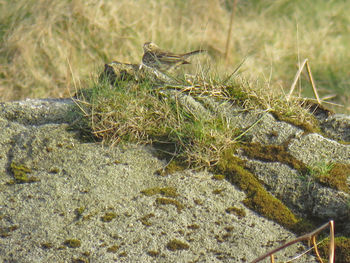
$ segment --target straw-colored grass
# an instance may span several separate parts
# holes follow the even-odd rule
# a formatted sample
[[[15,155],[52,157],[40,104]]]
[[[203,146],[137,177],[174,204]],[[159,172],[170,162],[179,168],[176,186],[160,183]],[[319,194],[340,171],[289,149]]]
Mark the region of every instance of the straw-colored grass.
[[[169,144],[175,147],[170,154],[193,167],[213,167],[221,160],[226,150],[238,147],[240,142],[249,140],[246,135],[250,128],[243,130],[231,119],[229,112],[234,105],[239,106],[241,110],[257,110],[262,113],[258,122],[269,112],[310,132],[318,131],[318,124],[315,118],[304,108],[300,106],[301,101],[294,98],[287,100],[282,92],[277,93],[269,90],[266,84],[257,82],[247,82],[238,75],[230,76],[205,73],[198,71],[188,81],[187,85],[166,85],[160,86],[149,80],[137,81],[116,81],[112,86],[107,78],[91,79],[89,89],[78,93],[76,102],[87,118],[93,134],[109,144],[117,144],[121,142],[128,142],[146,144]],[[185,83],[188,75],[184,75],[179,83]]]
[[[136,63],[140,61],[142,53],[141,45],[146,41],[153,41],[163,48],[177,52],[188,51],[201,47],[209,50],[208,61],[221,71],[229,71],[244,58],[248,58],[243,66],[246,77],[269,82],[269,88],[289,89],[296,71],[298,62],[309,59],[315,81],[321,97],[333,93],[338,94],[338,102],[346,105],[350,95],[346,91],[350,83],[349,69],[350,53],[347,46],[350,41],[350,18],[347,13],[350,8],[350,1],[290,1],[284,0],[252,1],[238,1],[232,28],[231,45],[226,64],[223,60],[229,26],[232,2],[228,1],[212,0],[207,1],[133,0],[108,1],[56,0],[51,1],[31,0],[7,1],[3,0],[0,4],[0,86],[1,100],[10,100],[31,97],[68,97],[72,76],[84,80],[92,73],[101,69],[103,64],[114,60]],[[305,75],[301,84],[305,95],[313,96]],[[68,61],[73,71],[68,70]]]

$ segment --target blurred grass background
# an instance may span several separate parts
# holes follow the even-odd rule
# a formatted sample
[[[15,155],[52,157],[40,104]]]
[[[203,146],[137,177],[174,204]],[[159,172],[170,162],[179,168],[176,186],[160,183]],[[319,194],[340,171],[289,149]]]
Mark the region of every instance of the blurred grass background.
[[[17,100],[25,98],[52,97],[66,97],[73,91],[74,79],[83,81],[103,70],[103,64],[116,60],[122,62],[139,63],[142,55],[142,44],[147,41],[153,41],[163,48],[176,52],[184,52],[201,47],[208,50],[209,55],[207,61],[213,69],[223,72],[230,72],[246,57],[246,61],[241,69],[243,77],[267,83],[266,88],[289,91],[299,64],[307,57],[321,97],[331,94],[337,95],[333,101],[344,105],[344,108],[335,108],[339,112],[350,113],[350,17],[348,13],[350,9],[350,1],[343,0],[317,1],[291,0],[238,0],[232,30],[230,50],[226,61],[224,56],[233,0],[209,0],[205,1],[191,0],[83,0],[0,0],[0,101]],[[303,96],[314,97],[305,74],[298,86]]]

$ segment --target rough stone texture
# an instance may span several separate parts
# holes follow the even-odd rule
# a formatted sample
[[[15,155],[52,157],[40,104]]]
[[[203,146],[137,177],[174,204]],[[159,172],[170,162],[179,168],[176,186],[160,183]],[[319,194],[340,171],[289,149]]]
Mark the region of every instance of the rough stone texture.
[[[141,81],[146,79],[148,80],[152,80],[153,83],[157,83],[161,84],[168,83],[175,83],[177,82],[170,78],[166,75],[159,71],[155,69],[150,68],[144,65],[123,63],[115,61],[105,65],[104,72],[100,76],[101,81],[106,76],[108,80],[113,86],[116,80],[128,80]]]
[[[39,125],[53,123],[59,124],[60,123],[70,123],[76,119],[76,115],[71,114],[74,106],[74,102],[70,99],[42,99],[38,100],[32,99],[22,101],[17,101],[9,103],[0,103],[0,116],[6,119],[15,123],[18,123],[30,125]]]
[[[260,180],[268,187],[268,190],[280,199],[291,208],[295,212],[304,216],[304,217],[311,216],[326,222],[331,219],[336,220],[336,222],[348,222],[350,214],[349,213],[349,205],[350,195],[341,191],[338,191],[321,185],[310,179],[304,177],[297,171],[284,164],[278,163],[269,163],[249,160],[248,165],[253,173],[257,175]]]
[[[209,98],[205,96],[196,96],[195,99],[189,95],[176,91],[166,91],[174,97],[177,97],[179,103],[195,115],[200,117],[221,116],[227,118],[232,126],[244,130],[249,129],[246,135],[252,138],[252,142],[259,142],[263,144],[275,144],[279,145],[284,143],[291,138],[296,136],[300,136],[303,132],[302,130],[288,123],[277,121],[271,114],[261,110],[252,110],[248,111],[230,104],[224,100],[224,102],[215,100],[215,98]]]
[[[77,130],[72,128],[74,104],[69,100],[29,100],[24,102],[0,103],[0,262],[72,262],[79,259],[84,262],[248,262],[295,236],[277,224],[258,215],[244,206],[241,201],[245,198],[245,194],[227,181],[212,180],[213,175],[205,171],[197,172],[189,170],[162,177],[154,172],[165,165],[165,161],[156,158],[151,147],[128,145],[109,148],[98,143],[81,141]],[[37,178],[39,182],[19,184],[10,184],[13,176],[9,168],[13,162],[32,169],[30,176]],[[142,195],[141,191],[153,187],[171,187],[176,187],[179,196],[167,200],[173,203],[166,205],[159,204],[160,198],[170,198],[159,195],[149,196]],[[189,245],[183,250],[172,251],[167,248],[168,242],[175,239]],[[280,261],[285,259],[284,255],[296,256],[299,244],[284,250],[276,260]],[[247,214],[242,217],[226,212],[226,208],[233,206],[242,209]],[[68,239],[78,239],[82,244],[74,249],[65,245]],[[297,262],[317,262],[310,256],[304,256]],[[102,217],[111,212],[116,217],[105,223]],[[277,124],[270,125],[276,128]]]
[[[336,114],[338,115],[333,115],[329,117],[324,121],[323,121],[321,126],[325,134],[331,138],[342,141],[349,142],[350,142],[350,116],[345,115],[341,114]]]
[[[349,123],[349,117],[342,115],[335,115],[321,107],[315,105],[311,108],[319,122],[324,134],[308,134],[299,128],[288,123],[276,120],[270,113],[260,110],[252,110],[248,111],[231,104],[226,101],[221,101],[215,97],[208,97],[196,94],[195,98],[181,91],[171,91],[172,97],[182,97],[178,102],[184,107],[190,110],[193,115],[199,117],[205,116],[226,117],[232,126],[247,132],[245,135],[251,138],[251,141],[267,145],[287,145],[286,150],[293,157],[308,167],[319,166],[330,163],[350,164]],[[323,221],[335,220],[336,224],[341,227],[346,235],[350,235],[350,197],[348,193],[329,188],[321,185],[310,175],[296,170],[277,162],[261,162],[253,160],[248,160],[248,165],[255,175],[265,184],[265,188],[288,205],[295,213],[310,216],[315,220]],[[350,189],[350,176],[348,174],[347,183]],[[241,153],[239,158],[246,158]]]
[[[292,140],[288,147],[289,152],[296,158],[308,165],[316,164],[322,162],[338,162],[350,164],[350,145],[341,144],[331,139],[325,138],[318,134],[309,134]]]
[[[292,137],[301,135],[303,132],[302,130],[290,124],[284,122],[276,121],[274,117],[269,113],[262,111],[250,111],[239,114],[233,115],[235,117],[232,117],[236,122],[243,130],[247,129],[257,122],[257,124],[246,134],[252,137],[252,142],[259,142],[267,145],[271,144],[275,145],[279,145],[284,143]]]

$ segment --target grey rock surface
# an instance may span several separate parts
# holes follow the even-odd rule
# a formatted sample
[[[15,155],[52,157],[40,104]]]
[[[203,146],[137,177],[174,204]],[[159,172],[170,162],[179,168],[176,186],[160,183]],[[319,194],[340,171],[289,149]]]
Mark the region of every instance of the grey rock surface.
[[[165,91],[171,94],[172,98],[176,97],[178,102],[186,109],[194,115],[201,119],[204,116],[209,118],[215,116],[226,118],[232,126],[242,130],[247,130],[247,136],[251,137],[253,142],[258,142],[264,144],[274,144],[279,145],[284,143],[295,136],[300,136],[304,133],[302,130],[288,123],[278,121],[268,112],[261,110],[245,110],[240,107],[235,106],[225,101],[216,100],[210,97],[200,95],[195,98],[187,94],[177,91]]]
[[[349,117],[341,114],[330,115],[320,111],[316,117],[323,132],[323,135],[315,133],[309,134],[289,123],[276,120],[271,113],[260,110],[244,110],[228,103],[209,98],[199,96],[194,99],[186,101],[193,104],[192,109],[201,109],[191,111],[199,117],[205,112],[197,105],[201,103],[206,111],[210,110],[214,115],[227,118],[232,126],[246,131],[246,135],[250,137],[252,142],[264,145],[287,145],[285,151],[297,160],[301,162],[309,169],[335,163],[342,164],[350,164]],[[297,214],[314,218],[323,222],[333,219],[338,224],[344,227],[345,234],[350,235],[350,194],[322,185],[311,175],[282,163],[276,161],[268,161],[250,160],[239,150],[239,157],[248,160],[247,166],[264,184],[267,190],[282,201]],[[350,173],[346,182],[350,190]]]
[[[288,150],[294,157],[308,165],[311,165],[324,162],[338,162],[350,164],[350,145],[341,144],[336,141],[324,137],[318,134],[309,134],[292,140],[288,147]]]
[[[248,160],[248,166],[253,173],[257,175],[259,179],[267,185],[270,192],[274,195],[278,197],[293,210],[293,211],[306,217],[310,216],[326,222],[332,219],[338,222],[349,222],[350,217],[349,212],[349,204],[350,196],[349,194],[326,187],[302,175],[297,171],[284,164],[276,162],[274,163],[269,163],[253,160]],[[285,176],[280,176],[282,174]]]
[[[199,172],[188,170],[164,176],[157,175],[155,171],[164,166],[166,161],[155,158],[153,147],[127,145],[109,148],[96,142],[85,142],[80,139],[78,131],[72,128],[72,124],[75,120],[72,112],[74,105],[70,100],[30,100],[22,102],[0,103],[0,262],[73,262],[78,259],[82,262],[248,262],[287,241],[292,239],[296,236],[277,224],[260,216],[243,205],[245,194],[227,181],[213,180],[213,175],[205,171]],[[13,184],[12,163],[32,169],[30,175],[39,180],[33,183]],[[149,197],[140,192],[155,187],[175,187],[179,196],[168,197],[157,194]],[[297,254],[301,244],[289,248],[278,254],[276,260],[280,261]],[[247,215],[241,216],[225,211],[231,206],[242,210]],[[169,243],[174,240],[181,241],[181,249],[173,251]],[[316,262],[311,256],[305,255],[297,262]],[[75,247],[74,240],[79,240]]]
[[[349,116],[342,114],[337,114],[331,116],[326,119],[321,123],[321,127],[327,136],[334,139],[347,142],[350,142],[350,116]]]

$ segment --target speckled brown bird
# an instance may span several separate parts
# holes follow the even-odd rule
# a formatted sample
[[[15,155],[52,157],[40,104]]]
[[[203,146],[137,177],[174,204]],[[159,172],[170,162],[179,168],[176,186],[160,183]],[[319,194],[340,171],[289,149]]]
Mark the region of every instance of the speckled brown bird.
[[[187,53],[181,54],[177,54],[160,49],[157,45],[151,42],[146,42],[143,46],[144,53],[142,59],[142,64],[148,67],[159,70],[164,72],[176,67],[182,64],[191,64],[186,59],[191,56],[206,51],[204,50],[198,50]]]

